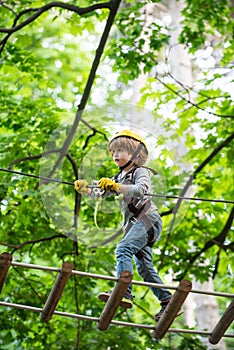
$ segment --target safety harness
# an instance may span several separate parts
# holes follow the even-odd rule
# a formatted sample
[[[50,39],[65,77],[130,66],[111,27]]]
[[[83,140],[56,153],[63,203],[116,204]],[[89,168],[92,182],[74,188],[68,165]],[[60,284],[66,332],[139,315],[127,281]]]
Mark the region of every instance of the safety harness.
[[[155,241],[153,224],[147,213],[151,205],[150,200],[147,200],[140,208],[135,206],[133,201],[133,197],[130,197],[124,196],[123,200],[127,203],[127,206],[129,210],[133,215],[130,219],[126,229],[125,228],[126,235],[132,227],[137,221],[142,221],[145,226],[147,231],[148,237],[147,245],[151,247],[152,247]],[[125,176],[127,175],[127,179],[129,183],[130,184],[132,180],[135,170],[140,167],[135,167],[129,171]],[[141,250],[135,254],[138,259],[139,259],[143,258],[144,254]],[[118,177],[120,173],[115,176],[115,181],[118,182]]]
[[[123,200],[126,202],[129,210],[133,215],[130,219],[126,229],[125,228],[126,235],[134,224],[139,220],[143,222],[145,226],[147,231],[148,237],[147,245],[152,247],[155,241],[153,223],[147,215],[148,210],[151,204],[149,199],[139,208],[135,206],[132,198],[124,196]],[[135,167],[130,170],[126,175],[128,176],[128,182],[131,183],[134,173],[137,168],[141,167],[145,168],[149,170],[155,175],[158,173],[153,169],[148,167],[142,166],[138,166],[136,163],[136,159],[145,145],[142,141],[138,139],[140,142],[138,146],[127,163],[120,167],[120,173],[116,174],[114,178],[115,181],[118,182],[118,178],[122,171],[126,168],[132,163],[135,162]],[[144,255],[141,250],[135,254],[138,259],[142,259]],[[127,135],[122,135],[125,136]]]

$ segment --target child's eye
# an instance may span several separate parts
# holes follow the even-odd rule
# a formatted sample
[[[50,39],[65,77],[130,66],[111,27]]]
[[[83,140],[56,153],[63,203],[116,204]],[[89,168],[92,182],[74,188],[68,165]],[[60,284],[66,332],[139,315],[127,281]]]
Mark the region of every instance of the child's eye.
[[[123,152],[123,149],[122,149],[118,148],[120,149],[111,150],[110,153],[113,157],[114,153],[119,153]]]

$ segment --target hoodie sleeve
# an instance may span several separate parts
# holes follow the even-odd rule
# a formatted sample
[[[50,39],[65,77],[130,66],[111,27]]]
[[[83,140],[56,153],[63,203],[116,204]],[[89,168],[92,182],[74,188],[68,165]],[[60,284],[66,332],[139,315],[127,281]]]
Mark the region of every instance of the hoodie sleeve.
[[[128,185],[128,189],[127,196],[131,196],[136,198],[140,198],[144,197],[147,193],[151,192],[151,183],[149,170],[148,170],[144,168],[137,168],[134,173],[133,178],[133,183]]]

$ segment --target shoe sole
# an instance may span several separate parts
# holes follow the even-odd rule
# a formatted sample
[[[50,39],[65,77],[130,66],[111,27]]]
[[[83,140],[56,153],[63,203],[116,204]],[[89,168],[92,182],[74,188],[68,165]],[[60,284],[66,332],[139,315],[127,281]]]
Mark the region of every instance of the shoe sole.
[[[174,317],[176,318],[185,312],[181,310],[179,311],[178,311],[177,315]],[[154,318],[155,321],[158,322],[162,316],[163,314],[158,318]]]
[[[132,308],[132,304],[131,301],[125,301],[126,299],[125,300],[121,300],[120,304],[118,305],[123,308],[128,309]],[[110,296],[111,295],[103,294],[105,293],[100,293],[98,296],[99,300],[101,300],[101,301],[106,303],[108,300]]]

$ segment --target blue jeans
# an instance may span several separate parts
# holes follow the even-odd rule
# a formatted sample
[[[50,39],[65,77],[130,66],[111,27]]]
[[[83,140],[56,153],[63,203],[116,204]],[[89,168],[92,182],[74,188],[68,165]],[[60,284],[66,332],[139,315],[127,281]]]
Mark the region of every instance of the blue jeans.
[[[124,270],[130,271],[132,275],[133,273],[132,258],[134,257],[137,269],[139,274],[145,282],[150,282],[159,284],[163,284],[163,282],[159,276],[154,268],[152,258],[152,248],[147,245],[148,239],[148,235],[145,226],[141,221],[137,221],[132,227],[129,231],[120,242],[117,247],[116,251],[117,267],[117,277],[119,277],[121,272]],[[160,288],[150,287],[155,296],[159,299],[159,301],[171,299],[172,294],[168,290],[164,288]],[[154,232],[156,241],[159,238],[162,227],[161,218],[158,214],[154,219]],[[143,254],[142,258],[139,259],[134,255],[141,250]],[[130,292],[133,286],[129,286],[129,290]]]

